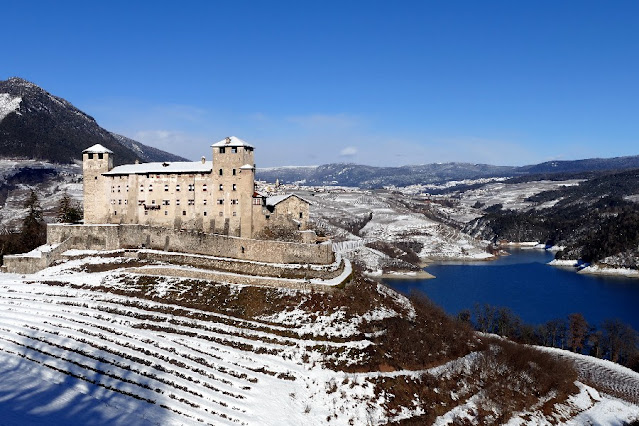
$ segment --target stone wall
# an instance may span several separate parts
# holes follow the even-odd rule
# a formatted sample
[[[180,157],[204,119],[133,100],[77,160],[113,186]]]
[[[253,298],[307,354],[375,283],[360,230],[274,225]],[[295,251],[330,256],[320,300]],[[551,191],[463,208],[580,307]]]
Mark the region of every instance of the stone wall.
[[[199,254],[269,263],[332,264],[334,260],[331,243],[313,244],[258,240],[192,231],[177,230],[141,225],[72,225],[56,224],[47,226],[47,243],[56,244],[71,238],[74,249],[113,250],[123,248],[147,248],[165,251]]]
[[[338,289],[338,286],[330,286],[312,283],[301,280],[277,278],[261,277],[242,275],[232,275],[219,272],[198,270],[178,269],[167,267],[156,267],[154,268],[134,268],[127,270],[127,272],[145,275],[171,276],[175,277],[199,279],[213,281],[219,283],[225,283],[229,282],[234,284],[286,288],[298,290],[309,290],[324,292],[332,292]]]
[[[260,263],[237,260],[229,260],[184,254],[179,254],[150,251],[142,251],[138,253],[138,259],[144,259],[161,261],[173,264],[178,264],[224,272],[228,272],[255,276],[296,279],[320,279],[327,280],[338,277],[344,271],[344,266],[343,261],[329,265],[306,267],[302,265],[282,265],[278,266],[266,263]]]
[[[63,240],[54,247],[48,247],[44,246],[44,251],[35,250],[28,253],[16,255],[6,255],[3,259],[3,272],[23,274],[30,274],[35,273],[49,266],[54,262],[60,259],[63,253],[73,247],[73,242],[71,238]]]

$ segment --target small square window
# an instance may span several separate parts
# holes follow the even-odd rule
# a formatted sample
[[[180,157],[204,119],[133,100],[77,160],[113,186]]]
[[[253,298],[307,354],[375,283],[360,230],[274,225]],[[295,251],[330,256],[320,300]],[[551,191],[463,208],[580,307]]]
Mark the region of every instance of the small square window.
[[[166,217],[167,214],[168,216],[168,212],[166,209],[164,213]]]
[[[231,150],[232,153],[237,153],[238,151],[237,147],[232,147]]]
[[[104,154],[103,153],[99,153],[98,155],[98,159],[103,159]]]
[[[169,191],[169,185],[164,185],[164,189],[166,193],[167,192]]]
[[[93,159],[93,153],[88,153],[88,159]]]
[[[226,153],[225,152],[225,147],[220,147],[219,149],[219,153],[222,154]]]
[[[182,214],[184,217],[186,215],[186,211],[183,211]]]
[[[219,169],[219,175],[222,176],[223,174],[223,169]]]
[[[203,216],[207,216],[207,212],[205,210],[203,213]]]

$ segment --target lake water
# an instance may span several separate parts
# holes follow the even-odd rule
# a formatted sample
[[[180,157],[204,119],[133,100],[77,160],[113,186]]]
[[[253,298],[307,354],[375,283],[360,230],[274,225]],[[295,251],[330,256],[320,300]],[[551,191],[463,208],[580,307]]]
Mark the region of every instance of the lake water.
[[[425,269],[438,278],[427,280],[384,280],[389,286],[405,294],[415,290],[423,293],[453,316],[465,309],[473,309],[475,303],[488,304],[499,307],[508,307],[526,323],[539,324],[555,318],[566,318],[570,313],[581,312],[591,325],[599,325],[603,320],[619,318],[639,331],[639,279],[595,276],[575,273],[572,269],[565,269],[545,265],[554,258],[552,253],[536,250],[518,250],[495,261],[489,262],[454,264],[434,264]]]

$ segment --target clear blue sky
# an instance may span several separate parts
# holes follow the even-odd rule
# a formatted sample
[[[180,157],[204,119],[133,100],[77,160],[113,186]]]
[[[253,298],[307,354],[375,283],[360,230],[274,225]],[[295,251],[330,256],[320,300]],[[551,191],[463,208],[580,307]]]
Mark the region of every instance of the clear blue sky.
[[[254,1],[148,2],[126,1],[36,2],[26,1],[5,2],[0,6],[3,38],[0,60],[0,79],[21,76],[64,98],[91,115],[107,129],[193,159],[210,155],[209,144],[233,134],[255,145],[257,166],[324,164],[330,162],[352,162],[377,165],[393,165],[456,161],[519,165],[549,160],[639,155],[639,1]]]

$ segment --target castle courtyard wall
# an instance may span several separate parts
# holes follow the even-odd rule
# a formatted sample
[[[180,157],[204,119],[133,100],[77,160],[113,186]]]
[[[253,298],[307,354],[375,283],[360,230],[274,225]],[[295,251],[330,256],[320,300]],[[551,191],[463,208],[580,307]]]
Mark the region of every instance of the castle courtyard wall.
[[[71,238],[73,248],[92,250],[114,250],[124,248],[147,248],[166,251],[198,254],[270,263],[329,264],[333,262],[334,258],[331,245],[327,243],[319,244],[311,244],[265,240],[259,240],[193,231],[177,230],[136,224],[126,225],[74,225],[55,224],[47,226],[47,244],[56,244]]]

